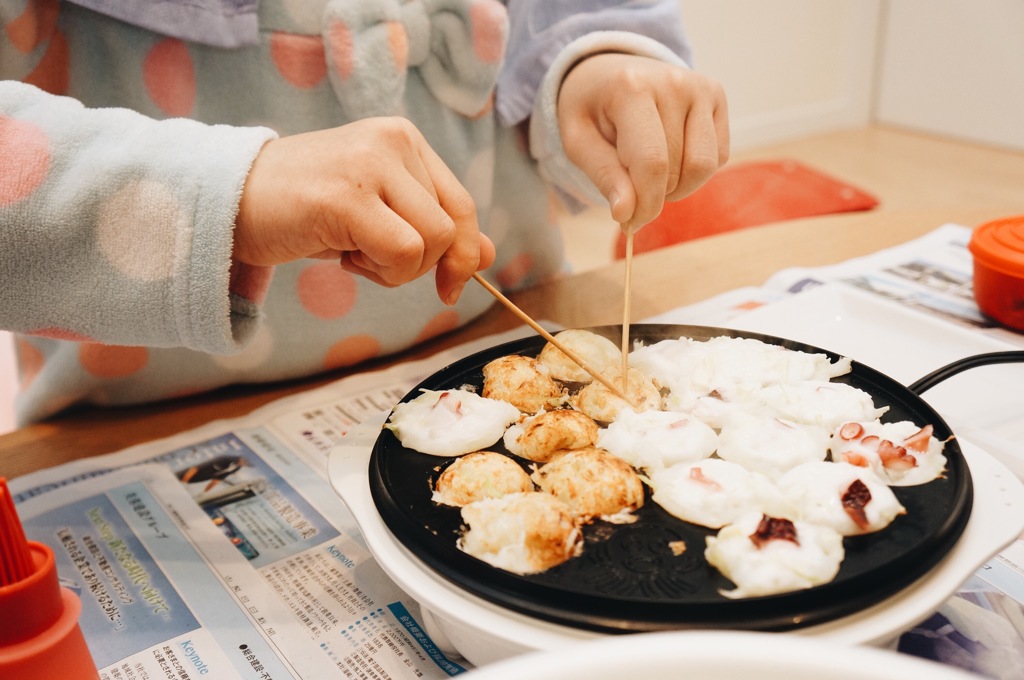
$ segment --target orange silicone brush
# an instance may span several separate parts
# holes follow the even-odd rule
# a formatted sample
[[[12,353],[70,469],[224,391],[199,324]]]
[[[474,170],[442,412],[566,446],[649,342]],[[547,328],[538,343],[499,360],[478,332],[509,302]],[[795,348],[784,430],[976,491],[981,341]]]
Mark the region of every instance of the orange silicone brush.
[[[53,551],[44,544],[27,540],[5,479],[0,476],[0,678],[24,680],[96,680],[99,676],[78,624],[81,603],[74,593],[59,585]]]

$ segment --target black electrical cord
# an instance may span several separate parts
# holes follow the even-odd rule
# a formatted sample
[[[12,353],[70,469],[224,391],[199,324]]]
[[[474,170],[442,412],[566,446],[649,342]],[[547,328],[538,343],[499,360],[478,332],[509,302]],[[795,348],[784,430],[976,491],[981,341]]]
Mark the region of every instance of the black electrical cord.
[[[910,385],[909,389],[918,395],[950,377],[972,368],[988,365],[1024,362],[1024,351],[1011,350],[996,352],[986,353],[969,356],[946,365],[921,378]]]

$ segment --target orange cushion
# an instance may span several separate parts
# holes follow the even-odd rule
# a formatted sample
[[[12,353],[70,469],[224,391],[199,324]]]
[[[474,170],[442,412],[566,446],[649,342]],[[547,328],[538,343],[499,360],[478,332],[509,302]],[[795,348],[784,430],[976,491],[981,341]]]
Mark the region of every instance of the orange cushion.
[[[698,190],[680,201],[666,203],[661,214],[652,222],[634,235],[634,252],[639,253],[688,240],[772,222],[803,217],[870,209],[878,205],[878,199],[867,192],[792,160],[736,163],[723,168]],[[625,256],[625,237],[620,233],[616,240],[614,254],[617,259]]]

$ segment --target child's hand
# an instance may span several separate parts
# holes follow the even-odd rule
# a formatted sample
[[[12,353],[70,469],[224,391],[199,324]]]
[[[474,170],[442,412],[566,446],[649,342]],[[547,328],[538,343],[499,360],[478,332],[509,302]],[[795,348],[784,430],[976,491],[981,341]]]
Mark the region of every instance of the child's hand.
[[[579,166],[608,200],[613,219],[625,226],[640,227],[653,220],[660,212],[665,201],[678,200],[693,192],[713,175],[729,158],[728,102],[719,82],[690,70],[647,57],[617,53],[603,53],[588,57],[573,68],[565,77],[558,97],[558,117],[564,147],[569,159]]]
[[[417,278],[436,266],[436,284],[439,297],[448,304],[454,304],[471,274],[492,265],[495,253],[492,242],[479,231],[473,199],[412,124],[404,118],[376,118],[359,121],[337,128],[280,138],[266,144],[256,159],[245,185],[236,220],[234,258],[252,265],[273,265],[305,257],[339,259],[344,269],[386,286],[397,286]]]

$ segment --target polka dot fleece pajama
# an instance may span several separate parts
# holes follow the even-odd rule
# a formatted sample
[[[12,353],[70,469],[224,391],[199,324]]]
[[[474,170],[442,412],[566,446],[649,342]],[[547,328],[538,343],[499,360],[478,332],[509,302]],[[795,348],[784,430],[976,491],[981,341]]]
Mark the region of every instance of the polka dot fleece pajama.
[[[565,265],[554,216],[564,204],[603,202],[590,182],[563,155],[555,118],[555,98],[562,75],[590,52],[625,51],[682,63],[689,55],[675,0],[512,0],[480,0],[0,0],[0,326],[15,331],[21,388],[15,404],[20,425],[46,417],[76,402],[124,404],[186,395],[234,383],[270,381],[308,375],[398,351],[472,320],[493,303],[480,287],[468,286],[456,307],[442,305],[429,275],[398,289],[386,289],[343,271],[336,262],[305,260],[266,269],[241,264],[231,259],[233,221],[247,173],[263,144],[277,136],[336,126],[367,116],[400,115],[411,119],[476,200],[481,228],[496,242],[498,261],[485,275],[508,290],[558,275]]]

